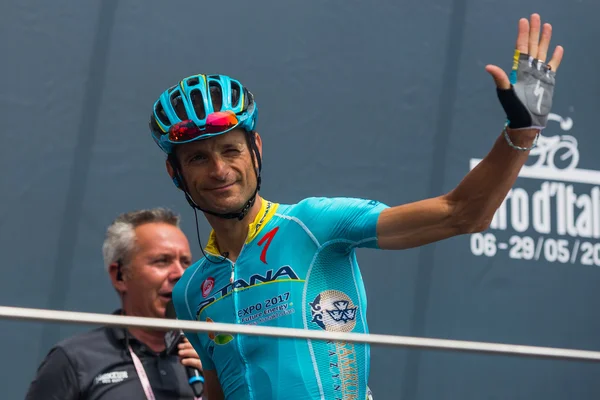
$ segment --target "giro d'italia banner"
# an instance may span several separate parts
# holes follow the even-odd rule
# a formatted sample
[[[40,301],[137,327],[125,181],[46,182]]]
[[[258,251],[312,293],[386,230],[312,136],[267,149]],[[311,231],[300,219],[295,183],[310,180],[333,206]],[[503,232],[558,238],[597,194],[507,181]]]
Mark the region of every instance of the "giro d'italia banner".
[[[551,113],[546,130],[539,137],[538,146],[531,151],[528,161],[522,169],[516,182],[495,214],[489,229],[483,232],[470,235],[470,248],[473,255],[480,257],[499,257],[508,259],[589,266],[600,266],[600,171],[580,167],[579,147],[587,145],[578,141],[576,134],[576,123],[571,118]],[[470,169],[474,168],[482,159],[471,158]]]

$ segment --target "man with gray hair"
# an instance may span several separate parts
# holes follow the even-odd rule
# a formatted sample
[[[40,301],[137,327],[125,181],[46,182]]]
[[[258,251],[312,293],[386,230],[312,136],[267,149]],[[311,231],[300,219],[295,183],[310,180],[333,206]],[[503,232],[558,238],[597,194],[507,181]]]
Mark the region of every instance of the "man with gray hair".
[[[111,327],[102,327],[91,331],[71,337],[55,345],[41,364],[26,396],[27,400],[143,399],[192,399],[197,398],[189,384],[185,366],[202,371],[199,357],[188,341],[184,339],[175,349],[166,349],[165,332],[136,328],[127,329]],[[121,307],[115,314],[145,317],[164,318],[173,288],[191,262],[192,258],[187,238],[179,227],[180,217],[168,209],[156,208],[125,213],[116,218],[108,228],[102,250],[105,266],[113,286],[121,300]]]

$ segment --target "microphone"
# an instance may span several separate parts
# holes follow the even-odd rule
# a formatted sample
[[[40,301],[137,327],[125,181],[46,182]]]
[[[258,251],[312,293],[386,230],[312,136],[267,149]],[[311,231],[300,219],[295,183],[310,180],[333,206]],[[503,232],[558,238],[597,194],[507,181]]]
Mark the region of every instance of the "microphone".
[[[201,398],[203,393],[204,379],[202,372],[195,368],[187,366],[185,367],[188,378],[188,382],[190,385],[194,394],[197,398]],[[185,336],[181,330],[171,330],[166,333],[165,336],[166,354],[177,354],[178,352],[177,345],[182,341]],[[175,310],[172,301],[167,302],[165,316],[168,319],[177,319]]]

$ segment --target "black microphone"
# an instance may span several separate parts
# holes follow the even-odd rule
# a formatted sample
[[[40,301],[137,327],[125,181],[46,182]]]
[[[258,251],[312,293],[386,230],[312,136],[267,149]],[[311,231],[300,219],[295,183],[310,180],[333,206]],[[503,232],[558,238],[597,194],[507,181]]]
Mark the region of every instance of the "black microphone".
[[[198,398],[202,398],[204,383],[204,378],[202,372],[195,368],[187,366],[185,367],[187,374],[189,383],[195,396]],[[181,330],[171,330],[166,333],[165,336],[166,354],[177,354],[178,352],[177,345],[182,341],[185,336]],[[175,310],[171,299],[166,306],[165,317],[169,319],[177,319]]]

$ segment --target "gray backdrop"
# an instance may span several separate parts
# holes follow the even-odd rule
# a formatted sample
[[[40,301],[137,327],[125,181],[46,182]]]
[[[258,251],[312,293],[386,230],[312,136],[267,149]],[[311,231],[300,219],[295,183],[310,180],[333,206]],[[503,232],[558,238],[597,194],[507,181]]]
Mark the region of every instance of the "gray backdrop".
[[[558,171],[546,165],[534,167],[518,181],[505,213],[485,235],[462,236],[437,244],[401,252],[362,251],[359,255],[368,292],[371,332],[600,350],[597,289],[600,279],[600,197],[594,195],[600,185],[596,115],[600,105],[597,42],[600,36],[600,2],[589,0],[447,0],[382,0],[230,1],[210,2],[139,0],[120,1],[22,0],[0,5],[0,115],[3,127],[0,163],[0,247],[2,255],[1,305],[110,313],[118,304],[102,265],[101,246],[105,227],[120,212],[143,207],[168,206],[180,211],[196,257],[199,253],[191,209],[167,177],[161,152],[150,139],[147,126],[151,105],[162,90],[182,77],[197,73],[224,73],[237,77],[254,91],[260,107],[259,129],[264,141],[264,197],[280,202],[293,202],[312,195],[368,197],[393,205],[438,195],[453,188],[469,170],[471,159],[483,158],[497,136],[505,119],[484,66],[489,62],[510,69],[518,18],[537,11],[555,26],[553,45],[561,43],[567,51],[558,78],[553,112],[573,123],[550,122],[544,136],[571,135],[579,143],[564,163],[579,156],[576,168]],[[377,399],[590,399],[600,397],[599,365],[590,363],[373,347],[371,384]],[[2,399],[21,399],[39,363],[55,341],[90,327],[0,320]],[[551,158],[570,148],[550,143],[543,154]],[[205,241],[209,227],[202,221],[201,230]]]

